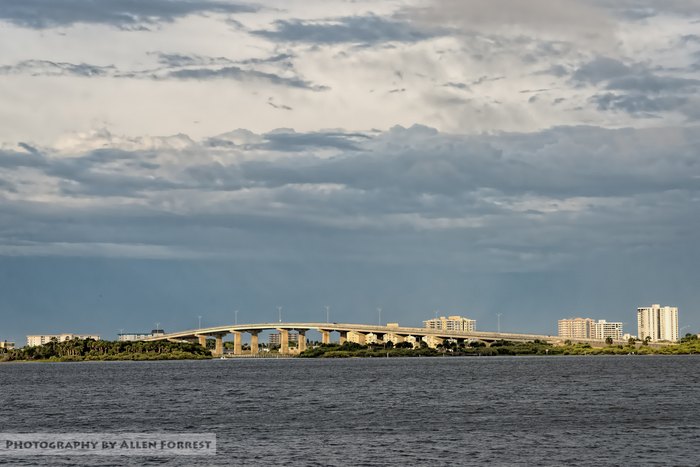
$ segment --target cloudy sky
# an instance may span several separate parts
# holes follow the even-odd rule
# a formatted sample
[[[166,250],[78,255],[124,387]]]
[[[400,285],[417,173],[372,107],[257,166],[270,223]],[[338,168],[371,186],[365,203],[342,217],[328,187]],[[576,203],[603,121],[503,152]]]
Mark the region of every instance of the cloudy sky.
[[[700,245],[700,0],[494,0],[392,1],[293,0],[238,3],[233,0],[3,0],[0,11],[0,337],[23,342],[25,333],[94,332],[113,338],[119,330],[148,331],[157,321],[168,330],[194,327],[200,314],[209,325],[231,323],[237,308],[240,322],[274,321],[281,305],[285,321],[325,321],[325,305],[331,306],[332,321],[377,322],[377,306],[383,309],[382,320],[415,326],[435,312],[476,318],[478,329],[496,329],[498,313],[504,330],[555,334],[557,318],[582,316],[626,322],[626,332],[636,333],[635,307],[657,303],[679,306],[682,332],[700,331]]]

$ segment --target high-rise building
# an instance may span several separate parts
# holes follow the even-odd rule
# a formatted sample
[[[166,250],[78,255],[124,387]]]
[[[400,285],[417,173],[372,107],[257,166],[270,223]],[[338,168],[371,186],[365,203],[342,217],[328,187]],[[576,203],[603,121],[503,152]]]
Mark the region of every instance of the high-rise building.
[[[424,328],[429,329],[448,331],[471,332],[475,331],[475,325],[476,321],[471,319],[460,316],[450,316],[446,317],[442,316],[441,317],[423,321],[424,324]]]
[[[571,318],[569,319],[562,319],[558,321],[558,336],[563,338],[604,340],[609,337],[615,340],[621,340],[623,334],[622,330],[623,322],[609,322],[605,320],[600,320],[596,321],[591,318]]]
[[[653,342],[658,341],[669,341],[673,342],[678,341],[679,337],[678,318],[678,308],[667,306],[661,307],[660,304],[654,304],[649,307],[641,307],[637,308],[638,333],[638,338],[644,340],[648,339]]]

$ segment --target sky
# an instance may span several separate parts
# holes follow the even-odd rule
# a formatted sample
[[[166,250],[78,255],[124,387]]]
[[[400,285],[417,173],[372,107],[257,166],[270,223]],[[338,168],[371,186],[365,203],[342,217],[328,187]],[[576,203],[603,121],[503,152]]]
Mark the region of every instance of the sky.
[[[24,343],[26,334],[91,331],[113,339],[120,330],[143,333],[159,323],[167,332],[209,325],[240,323],[275,321],[281,305],[284,321],[325,321],[328,305],[332,321],[366,323],[391,322],[415,327],[436,314],[475,318],[477,330],[503,331],[556,334],[556,319],[579,316],[625,322],[625,331],[636,335],[636,307],[657,303],[679,307],[680,332],[700,332],[700,245],[700,0],[468,0],[379,1],[305,0],[242,2],[223,0],[4,0],[0,9],[0,338]]]

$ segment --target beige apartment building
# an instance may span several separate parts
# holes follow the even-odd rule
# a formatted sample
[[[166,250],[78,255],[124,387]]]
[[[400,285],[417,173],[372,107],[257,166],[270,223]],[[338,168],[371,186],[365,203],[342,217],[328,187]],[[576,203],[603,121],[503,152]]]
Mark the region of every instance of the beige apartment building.
[[[423,328],[447,331],[470,332],[475,331],[475,325],[476,321],[462,316],[450,316],[446,317],[442,316],[441,317],[423,321],[425,327]]]
[[[591,329],[593,326],[594,320],[590,318],[580,318],[576,318],[562,319],[558,320],[558,336],[563,338],[586,339],[591,339]]]
[[[99,335],[82,334],[78,334],[64,333],[65,334],[41,335],[27,335],[27,346],[30,347],[43,345],[50,342],[53,338],[59,342],[68,341],[74,339],[88,339],[101,340]]]
[[[661,307],[660,304],[654,304],[649,307],[641,307],[637,308],[638,333],[638,339],[644,340],[648,339],[653,342],[658,341],[669,341],[674,342],[679,340],[678,313],[678,308],[667,306]]]
[[[623,335],[622,327],[624,323],[618,322],[609,322],[605,320],[595,320],[591,318],[571,318],[558,320],[558,336],[563,338],[580,339],[590,339],[603,340],[609,337],[615,340],[621,340]]]

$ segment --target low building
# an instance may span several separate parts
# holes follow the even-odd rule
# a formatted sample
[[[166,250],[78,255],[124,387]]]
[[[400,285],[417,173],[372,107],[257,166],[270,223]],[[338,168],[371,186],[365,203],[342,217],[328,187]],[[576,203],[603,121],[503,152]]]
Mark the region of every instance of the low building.
[[[61,342],[68,341],[74,339],[89,339],[100,340],[100,335],[84,334],[79,334],[66,333],[62,334],[40,335],[27,335],[27,346],[30,347],[38,346],[46,344],[54,340]]]
[[[423,321],[424,328],[438,330],[460,332],[471,332],[475,331],[475,325],[476,321],[462,316],[450,316],[446,317],[442,316],[441,317]]]
[[[118,341],[122,342],[129,341],[138,341],[143,340],[147,338],[154,337],[165,334],[163,329],[154,329],[149,333],[122,333],[118,334]]]
[[[10,342],[5,340],[6,341],[0,341],[0,350],[11,350],[15,348],[15,344],[14,342]]]
[[[595,320],[591,318],[570,318],[558,320],[558,336],[563,338],[578,339],[604,340],[609,337],[615,340],[621,340],[623,336],[622,326],[623,322],[609,322],[605,320]]]

